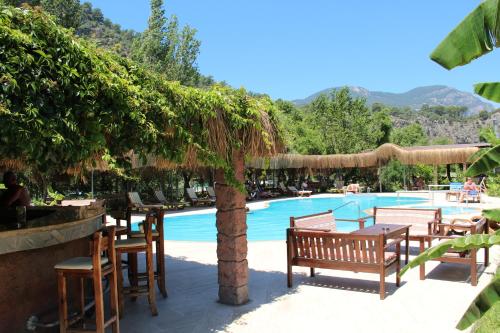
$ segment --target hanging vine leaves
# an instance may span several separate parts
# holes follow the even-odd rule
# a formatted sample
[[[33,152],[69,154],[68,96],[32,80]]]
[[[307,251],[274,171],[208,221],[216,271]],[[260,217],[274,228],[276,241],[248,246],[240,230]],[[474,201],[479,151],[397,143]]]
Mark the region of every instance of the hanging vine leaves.
[[[0,148],[0,159],[20,159],[40,172],[58,172],[74,166],[87,167],[81,161],[108,161],[113,157],[120,159],[132,150],[144,158],[149,155],[158,156],[176,163],[196,163],[224,168],[231,179],[231,150],[242,148],[249,155],[269,155],[280,149],[280,137],[275,106],[269,98],[252,98],[242,89],[238,90],[217,86],[207,90],[185,87],[176,82],[169,82],[160,74],[151,72],[130,60],[99,48],[85,40],[77,38],[70,31],[59,26],[39,9],[0,6]]]

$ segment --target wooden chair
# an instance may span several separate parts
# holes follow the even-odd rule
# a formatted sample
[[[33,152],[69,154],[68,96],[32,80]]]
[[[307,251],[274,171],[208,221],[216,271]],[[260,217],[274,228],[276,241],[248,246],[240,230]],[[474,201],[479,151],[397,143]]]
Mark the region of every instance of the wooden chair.
[[[202,204],[207,205],[211,205],[215,204],[215,199],[206,198],[208,199],[198,198],[193,188],[186,188],[186,192],[188,196],[189,199],[194,206]]]
[[[463,236],[461,235],[482,234],[488,234],[488,223],[486,217],[479,217],[468,220],[469,219],[455,219],[448,223],[446,222],[436,223],[437,235],[428,236],[429,242],[447,240]],[[462,252],[458,252],[450,250],[434,261],[455,263],[469,265],[470,267],[470,277],[472,286],[476,286],[478,281],[477,260],[478,249],[471,249],[473,250]],[[485,267],[489,265],[489,248],[485,247],[484,250],[484,265]],[[425,263],[421,270],[421,277],[422,281],[425,277]],[[421,249],[423,248],[423,244],[425,239],[421,239]],[[453,232],[459,232],[456,234]]]
[[[124,295],[127,294],[133,297],[141,295],[147,295],[152,315],[154,316],[158,315],[154,287],[153,255],[152,250],[152,226],[155,222],[156,216],[152,213],[148,213],[144,222],[144,238],[130,238],[116,241],[115,244],[116,255],[118,259],[116,263],[118,274],[117,282],[118,288],[118,301],[120,313],[123,313],[124,299]],[[123,282],[122,267],[120,259],[123,253],[131,254],[146,253],[146,273],[147,285],[139,285],[139,280],[137,272],[137,260],[133,261],[129,259],[129,266],[131,266],[133,271],[132,278],[130,281],[130,287],[124,287]]]
[[[154,273],[154,277],[157,281],[158,288],[165,299],[168,296],[166,286],[166,282],[165,278],[166,270],[164,250],[164,228],[163,224],[164,216],[164,210],[155,210],[156,219],[154,221],[155,228],[152,232],[152,241],[155,242],[156,250],[156,270]],[[130,230],[128,234],[130,238],[145,238],[144,230],[134,231]],[[137,273],[135,269],[136,268],[132,268],[132,274],[136,274],[139,278],[147,275],[144,273]],[[132,260],[132,264],[136,264],[136,255],[131,253]]]
[[[292,266],[300,266],[314,268],[332,269],[359,272],[377,273],[380,277],[380,284],[379,291],[381,300],[385,299],[385,277],[394,270],[396,271],[396,286],[400,285],[399,271],[400,267],[400,242],[404,239],[397,239],[387,244],[383,234],[377,235],[359,235],[344,233],[329,232],[329,229],[322,229],[287,228],[287,273],[288,287],[292,287]],[[395,244],[396,251],[391,253],[388,249]]]
[[[297,228],[313,230],[314,229],[327,230],[331,232],[336,232],[336,221],[347,222],[357,222],[359,226],[359,229],[363,229],[365,221],[362,219],[355,220],[349,219],[336,219],[334,215],[332,210],[328,210],[328,211],[315,214],[297,217],[290,217],[290,228]],[[310,269],[310,275],[314,277],[315,275],[315,270],[312,266]]]
[[[114,248],[115,231],[113,227],[109,227],[105,236],[101,230],[94,233],[91,247],[92,253],[92,257],[77,257],[59,263],[55,265],[58,282],[59,305],[60,333],[80,331],[68,328],[73,324],[84,319],[85,313],[84,288],[84,279],[93,279],[95,307],[95,323],[96,327],[95,332],[101,333],[105,333],[105,328],[111,325],[114,333],[119,332],[119,316],[117,291],[116,258]],[[79,279],[80,292],[79,295],[79,303],[80,311],[78,316],[72,319],[68,318],[67,283],[67,277],[73,277]],[[104,306],[102,278],[108,278],[110,289],[110,299],[111,315],[109,319],[105,320],[104,315]],[[106,256],[102,256],[103,252]]]

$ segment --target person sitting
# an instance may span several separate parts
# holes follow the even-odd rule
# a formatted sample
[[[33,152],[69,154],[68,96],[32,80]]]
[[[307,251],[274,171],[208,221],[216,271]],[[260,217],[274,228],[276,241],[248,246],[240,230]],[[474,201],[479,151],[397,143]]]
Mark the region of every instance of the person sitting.
[[[424,179],[420,176],[415,179],[414,188],[417,190],[424,190],[425,184],[425,183]]]
[[[462,191],[460,195],[459,201],[462,202],[464,201],[466,195],[476,195],[479,190],[478,186],[473,182],[472,178],[468,177],[465,183],[464,184]]]
[[[308,184],[306,180],[302,180],[304,181],[301,183],[301,189],[304,190],[308,190]]]
[[[349,184],[346,188],[346,192],[348,193],[350,192],[355,194],[360,192],[360,187],[358,183],[352,183],[354,184]]]
[[[3,183],[7,189],[0,198],[0,207],[5,207],[28,206],[31,204],[31,199],[28,190],[24,187],[18,184],[16,175],[11,171],[6,171],[3,176]]]

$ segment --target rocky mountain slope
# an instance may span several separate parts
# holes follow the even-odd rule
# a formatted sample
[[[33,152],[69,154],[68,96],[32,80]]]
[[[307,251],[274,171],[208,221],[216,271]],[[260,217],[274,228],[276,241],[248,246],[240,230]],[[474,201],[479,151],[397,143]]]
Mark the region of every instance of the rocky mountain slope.
[[[409,107],[413,109],[419,109],[424,104],[431,106],[439,105],[448,106],[466,106],[469,110],[469,114],[476,114],[482,110],[492,111],[495,107],[491,104],[483,101],[473,94],[468,92],[461,91],[451,87],[437,85],[433,86],[418,87],[403,93],[395,93],[372,91],[361,87],[349,86],[352,96],[366,98],[368,104],[381,103],[389,106],[404,107]],[[328,88],[312,95],[306,98],[293,101],[298,106],[307,104],[314,100],[318,95],[330,92],[340,88]]]
[[[392,117],[394,127],[397,128],[406,126],[416,122],[420,124],[423,127],[431,141],[437,138],[449,138],[452,143],[474,143],[479,142],[479,130],[484,127],[493,125],[493,122],[491,118],[484,120],[477,118],[472,118],[465,121],[433,120],[420,116],[419,116],[414,119],[409,120],[396,117]]]

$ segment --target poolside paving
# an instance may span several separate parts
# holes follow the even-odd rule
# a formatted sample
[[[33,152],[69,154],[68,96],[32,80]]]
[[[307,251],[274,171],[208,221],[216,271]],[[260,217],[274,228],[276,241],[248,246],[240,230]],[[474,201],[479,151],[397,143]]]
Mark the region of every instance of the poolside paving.
[[[498,247],[492,249],[490,257],[491,265],[485,269],[481,264],[479,283],[477,287],[470,286],[468,266],[454,264],[431,262],[426,265],[427,277],[423,282],[418,277],[418,269],[412,270],[402,277],[402,286],[396,289],[394,273],[388,277],[387,294],[385,301],[378,300],[378,275],[319,269],[315,278],[309,278],[307,268],[294,267],[294,288],[286,288],[286,252],[285,241],[267,241],[249,242],[248,258],[250,271],[250,302],[241,306],[228,306],[217,303],[217,269],[216,242],[165,241],[167,272],[167,285],[169,297],[164,300],[157,291],[158,317],[151,317],[146,298],[142,297],[135,302],[127,300],[121,326],[121,332],[298,332],[319,330],[341,332],[460,332],[453,327],[479,291],[490,281],[496,267],[500,262],[500,251]],[[486,205],[499,205],[495,199],[490,199]],[[483,262],[482,249],[478,261]]]

